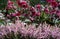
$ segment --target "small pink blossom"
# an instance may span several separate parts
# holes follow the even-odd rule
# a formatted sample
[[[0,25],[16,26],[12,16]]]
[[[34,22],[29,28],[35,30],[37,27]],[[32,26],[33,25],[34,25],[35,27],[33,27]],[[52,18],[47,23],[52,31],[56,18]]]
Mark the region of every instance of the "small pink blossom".
[[[38,3],[36,6],[37,9],[40,9],[41,7],[40,3],[39,5]]]
[[[15,16],[16,16],[16,13],[13,13],[10,15]]]
[[[41,14],[42,13],[38,12],[37,11],[36,16],[40,16]]]
[[[49,13],[49,9],[47,8],[44,9],[45,13]]]
[[[9,0],[8,0],[7,9],[12,9],[13,7],[13,2]]]
[[[60,18],[60,10],[56,12],[57,16],[59,16]]]

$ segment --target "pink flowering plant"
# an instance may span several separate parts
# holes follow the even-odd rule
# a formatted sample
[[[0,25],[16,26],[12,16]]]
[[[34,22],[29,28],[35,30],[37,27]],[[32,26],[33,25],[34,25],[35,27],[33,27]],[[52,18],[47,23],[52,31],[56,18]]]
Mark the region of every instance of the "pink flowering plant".
[[[40,24],[36,29],[36,26],[34,25],[26,25],[25,27],[25,24],[21,22],[16,22],[18,23],[13,24],[9,26],[10,25],[4,26],[0,26],[0,39],[60,39],[60,28],[56,27],[53,27],[48,24],[42,24],[44,25]],[[17,26],[17,27],[16,28],[16,26]],[[42,27],[41,28],[41,26],[42,26]],[[28,27],[28,28],[27,29],[27,27]]]
[[[49,24],[53,25],[57,24],[56,25],[60,24],[60,11],[59,7],[60,9],[59,5],[60,7],[60,2],[55,0],[48,0],[44,1],[45,4],[41,4],[43,3],[43,1],[38,1],[40,0],[35,1],[31,0],[6,0],[6,3],[4,6],[3,3],[5,3],[5,0],[4,2],[1,0],[0,3],[1,3],[0,8],[1,13],[2,13],[4,18],[3,19],[4,22],[7,22],[4,24],[8,24],[6,23],[11,22],[15,23],[16,20],[20,20],[26,23],[33,24],[31,23],[41,24],[39,23],[44,23],[45,22]],[[1,18],[1,20],[2,20],[2,19]]]

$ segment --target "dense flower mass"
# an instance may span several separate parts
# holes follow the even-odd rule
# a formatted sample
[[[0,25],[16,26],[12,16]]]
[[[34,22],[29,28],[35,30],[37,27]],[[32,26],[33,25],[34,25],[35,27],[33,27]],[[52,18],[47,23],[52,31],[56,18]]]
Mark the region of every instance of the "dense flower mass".
[[[60,22],[60,11],[59,7],[60,9],[59,5],[60,7],[60,2],[58,2],[55,0],[46,0],[47,4],[43,5],[43,4],[38,3],[34,5],[34,2],[33,4],[34,6],[31,5],[32,1],[31,3],[30,0],[18,0],[14,1],[8,0],[8,1],[7,5],[5,9],[7,11],[3,12],[4,18],[5,16],[7,20],[8,19],[12,21],[16,21],[16,20],[18,17],[20,21],[21,20],[26,23],[34,23],[38,24],[46,22],[47,23],[52,25],[53,23],[53,25],[57,24],[57,26]],[[25,21],[26,19],[30,21]],[[2,13],[2,12],[1,11],[1,13]]]
[[[21,39],[25,38],[24,39],[28,38],[29,39],[29,38],[32,39],[53,39],[51,38],[56,39],[60,39],[60,28],[54,27],[49,26],[51,25],[45,24],[41,24],[37,27],[34,25],[28,25],[18,21],[16,24],[9,25],[5,26],[0,26],[0,39],[6,39],[4,38],[11,39],[13,38],[14,39],[16,38]],[[13,36],[12,37],[12,35],[13,35]]]
[[[35,0],[37,1],[33,0],[5,0],[7,1],[3,0],[5,1],[0,0],[0,6],[3,6],[1,7],[0,8],[0,39],[60,39],[60,27],[59,29],[60,25],[60,2],[56,0]],[[5,6],[4,3],[4,2],[6,2]],[[5,8],[2,8],[3,7]]]

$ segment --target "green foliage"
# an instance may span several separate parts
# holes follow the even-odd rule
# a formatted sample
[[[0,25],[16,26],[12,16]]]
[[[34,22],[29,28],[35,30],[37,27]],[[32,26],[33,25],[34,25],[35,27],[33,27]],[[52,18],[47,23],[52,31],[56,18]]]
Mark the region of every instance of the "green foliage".
[[[0,0],[0,10],[6,9],[5,8],[7,5],[8,0]]]
[[[35,1],[31,0],[30,1],[30,5],[34,6],[35,5],[40,3],[40,0],[33,0]]]
[[[44,5],[48,3],[46,1],[38,0],[30,0],[30,4],[31,6],[35,6],[37,4],[43,4]]]
[[[6,22],[2,19],[0,19],[0,25],[6,24],[4,23]]]

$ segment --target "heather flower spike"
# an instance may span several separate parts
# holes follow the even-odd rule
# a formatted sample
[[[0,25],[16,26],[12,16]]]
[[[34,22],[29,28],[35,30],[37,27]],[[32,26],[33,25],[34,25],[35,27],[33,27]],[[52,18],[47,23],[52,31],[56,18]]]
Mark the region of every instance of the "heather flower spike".
[[[47,24],[45,25],[45,24],[42,25],[42,24],[39,25],[39,27],[36,28],[35,25],[28,25],[26,27],[23,27],[24,26],[24,24],[20,22],[17,23],[13,25],[10,26],[3,26],[3,27],[0,27],[0,38],[3,38],[4,39],[4,37],[6,35],[6,37],[8,36],[9,38],[10,39],[10,36],[9,35],[12,35],[12,32],[14,35],[19,35],[19,37],[22,37],[23,38],[24,37],[24,38],[27,38],[29,36],[30,39],[32,37],[37,39],[42,39],[42,38],[45,39],[45,38],[49,38],[50,39],[51,37],[55,39],[55,38],[58,39],[59,38],[60,39],[60,28],[57,27],[52,27]],[[41,28],[41,26],[44,26]],[[27,29],[26,27],[28,27]],[[42,29],[43,28],[43,30]],[[3,36],[1,37],[1,36]],[[23,25],[22,25],[23,24]],[[17,26],[17,27],[16,27]],[[14,32],[14,33],[13,32]],[[27,37],[26,36],[27,36]]]

